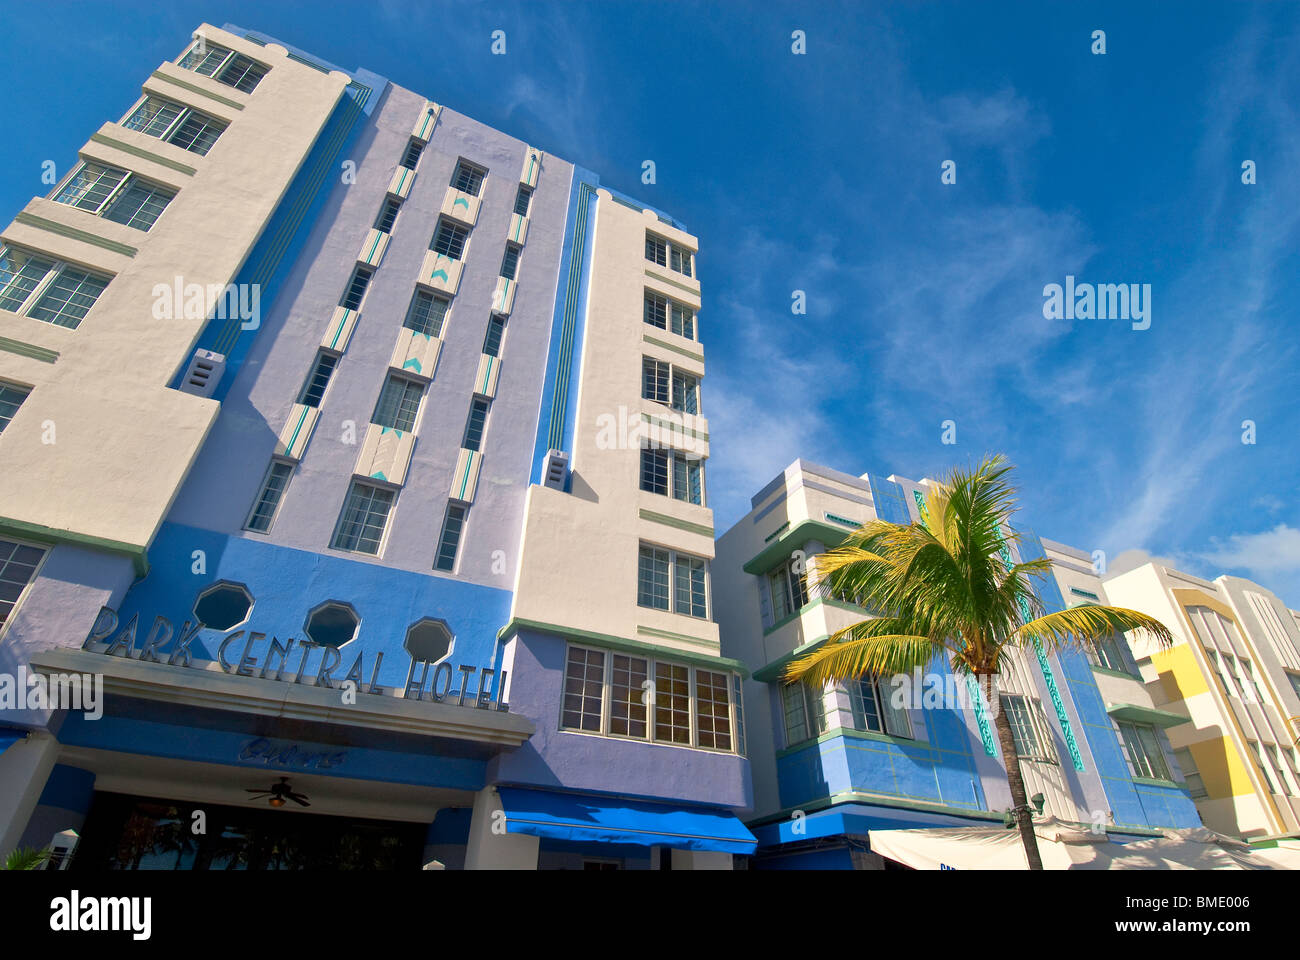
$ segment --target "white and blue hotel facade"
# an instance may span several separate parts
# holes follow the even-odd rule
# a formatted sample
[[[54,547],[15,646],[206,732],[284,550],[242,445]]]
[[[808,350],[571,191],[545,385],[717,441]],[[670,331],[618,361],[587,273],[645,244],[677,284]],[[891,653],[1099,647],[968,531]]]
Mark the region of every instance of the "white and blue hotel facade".
[[[0,676],[93,679],[103,687],[95,710],[19,697],[0,708],[0,853],[75,832],[74,869],[376,867],[725,869],[755,849],[741,691],[747,669],[723,653],[710,577],[715,543],[703,476],[708,454],[695,239],[675,219],[603,187],[594,174],[364,70],[345,71],[272,37],[233,26],[202,26],[177,60],[160,65],[60,174],[0,235]]]
[[[881,869],[891,865],[871,852],[871,830],[997,825],[1012,804],[991,718],[941,659],[912,683],[903,705],[893,702],[889,677],[821,688],[781,682],[788,661],[819,646],[837,630],[868,615],[852,602],[818,595],[808,587],[818,554],[841,542],[850,530],[869,519],[919,523],[929,482],[869,473],[856,476],[799,459],[752,497],[751,511],[718,540],[714,579],[724,652],[750,667],[743,695],[755,806],[747,821],[759,844],[750,869]],[[1044,814],[1104,831],[1121,842],[1202,823],[1164,731],[1188,718],[1156,707],[1124,638],[1117,637],[1093,653],[1069,651],[1017,657],[1000,679],[999,705],[1009,711],[1029,796],[1041,796]],[[1048,611],[1075,604],[1108,602],[1089,555],[1019,528],[1008,547],[1016,559],[1048,557],[1054,574],[1039,583],[1039,595]]]

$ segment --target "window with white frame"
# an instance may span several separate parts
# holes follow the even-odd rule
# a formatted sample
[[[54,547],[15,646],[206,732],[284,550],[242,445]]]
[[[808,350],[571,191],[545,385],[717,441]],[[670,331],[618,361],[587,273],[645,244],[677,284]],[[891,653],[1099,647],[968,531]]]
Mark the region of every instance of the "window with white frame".
[[[781,686],[781,695],[786,747],[790,747],[826,733],[828,728],[825,704],[825,689],[805,682],[795,682]]]
[[[793,570],[794,560],[788,560],[767,574],[772,603],[773,622],[777,622],[798,611],[810,602],[806,573],[800,573]]]
[[[404,327],[433,338],[441,337],[444,321],[451,302],[444,297],[437,296],[421,288],[416,288],[404,322]]]
[[[373,268],[358,264],[354,269],[340,301],[340,306],[355,311],[359,311],[364,300],[367,289],[374,272]]]
[[[1105,669],[1128,674],[1130,671],[1121,648],[1122,640],[1112,633],[1099,639],[1092,650],[1092,658],[1097,665]]]
[[[491,405],[491,399],[480,395],[475,395],[472,401],[462,442],[462,448],[478,452],[481,448],[487,420]]]
[[[21,313],[39,320],[74,329],[78,326],[112,278],[87,271],[77,266],[59,261],[49,256],[6,245],[0,245],[0,309]]]
[[[414,430],[418,419],[420,403],[424,393],[424,385],[406,377],[390,374],[386,380],[372,416],[370,423],[405,433]]]
[[[671,450],[644,448],[642,454],[640,489],[698,505],[703,505],[703,461],[699,458]]]
[[[619,737],[733,753],[738,752],[739,720],[738,675],[666,660],[570,645],[567,651],[561,718],[561,728]]]
[[[848,685],[854,729],[884,734],[907,739],[914,739],[910,714],[905,707],[895,705],[892,698],[892,686],[887,678],[863,677],[850,681]]]
[[[415,171],[424,148],[424,142],[413,137],[409,141],[401,159],[399,165],[411,171]]]
[[[215,80],[245,93],[251,93],[269,70],[266,66],[228,49],[208,42],[203,38],[199,38],[180,59],[179,66]]]
[[[670,363],[653,359],[648,357],[643,357],[643,367],[642,398],[656,402],[666,404],[670,403],[672,383],[672,371]]]
[[[97,216],[143,231],[149,231],[175,195],[175,191],[155,185],[126,170],[90,162],[83,162],[77,166],[59,191],[53,197],[54,201],[72,206]]]
[[[472,196],[479,196],[486,173],[483,169],[462,159],[458,163],[452,181],[452,186],[457,190]]]
[[[1037,700],[1018,695],[1003,694],[998,697],[1000,709],[1004,710],[1010,722],[1017,758],[1057,763],[1054,751],[1050,746],[1050,737],[1039,716],[1041,707]]]
[[[469,236],[469,230],[465,227],[443,218],[439,223],[429,248],[453,260],[461,260],[464,254],[465,246]]]
[[[1269,745],[1268,750],[1273,762],[1273,766],[1277,773],[1282,793],[1288,796],[1295,796],[1291,783],[1291,776],[1283,759],[1283,751],[1276,745]]]
[[[1204,798],[1209,795],[1189,748],[1184,747],[1172,751],[1189,790],[1190,796],[1194,799]]]
[[[446,512],[437,554],[435,560],[435,569],[450,572],[454,571],[458,550],[469,508],[463,503],[450,502]]]
[[[671,332],[691,340],[696,340],[696,330],[693,310],[661,294],[647,289],[644,293],[644,309],[643,318],[645,323]]]
[[[1171,776],[1160,745],[1156,729],[1153,725],[1119,720],[1118,725],[1121,742],[1124,748],[1131,770],[1135,776],[1149,779],[1170,780]]]
[[[374,555],[378,555],[381,549],[395,495],[391,489],[360,481],[353,481],[332,544],[333,548]]]
[[[641,544],[639,555],[637,602],[639,606],[669,611],[699,618],[707,618],[707,561],[702,558],[656,546]]]
[[[687,277],[693,276],[693,251],[651,233],[646,232],[645,259],[660,266],[664,266]]]
[[[225,123],[184,105],[158,97],[150,95],[122,121],[122,126],[161,140],[202,156],[207,154],[226,127]]]
[[[1276,794],[1279,792],[1274,780],[1274,775],[1270,768],[1268,763],[1261,750],[1259,743],[1252,741],[1248,741],[1248,745],[1254,756],[1258,767],[1262,775],[1268,790],[1270,794]]]
[[[688,414],[695,415],[699,414],[699,378],[676,368],[673,373],[672,396],[671,408]]]
[[[21,405],[30,394],[31,388],[7,382],[0,381],[0,434],[9,425]]]
[[[266,533],[270,530],[293,472],[293,464],[278,460],[272,460],[269,466],[245,526],[250,531]]]
[[[45,553],[43,548],[9,539],[0,539],[0,629],[4,626],[30,583],[34,580],[36,571]]]

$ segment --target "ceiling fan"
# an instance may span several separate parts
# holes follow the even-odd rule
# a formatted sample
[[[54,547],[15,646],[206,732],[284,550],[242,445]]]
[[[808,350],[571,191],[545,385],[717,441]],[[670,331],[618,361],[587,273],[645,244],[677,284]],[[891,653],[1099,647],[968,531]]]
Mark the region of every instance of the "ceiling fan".
[[[267,791],[260,788],[245,788],[248,793],[257,794],[249,800],[258,800],[264,798],[269,798],[269,804],[273,807],[279,808],[284,806],[287,798],[304,807],[311,806],[305,794],[299,793],[292,790],[289,784],[289,777],[279,777],[279,783],[273,784]]]

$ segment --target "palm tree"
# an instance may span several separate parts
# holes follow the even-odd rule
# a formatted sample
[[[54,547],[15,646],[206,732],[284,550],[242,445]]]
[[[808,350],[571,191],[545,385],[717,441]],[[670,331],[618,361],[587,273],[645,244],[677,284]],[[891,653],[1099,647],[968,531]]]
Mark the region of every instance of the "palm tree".
[[[836,548],[816,557],[813,563],[814,586],[825,596],[849,597],[869,610],[882,613],[837,631],[821,646],[787,666],[786,682],[806,681],[816,686],[867,676],[888,676],[925,668],[940,656],[950,657],[955,672],[975,677],[981,689],[993,691],[1013,649],[1039,648],[1046,654],[1063,647],[1089,648],[1118,631],[1143,631],[1163,646],[1173,643],[1168,629],[1153,617],[1128,609],[1090,604],[1047,614],[1029,580],[1050,575],[1051,563],[1046,558],[1013,564],[1006,544],[1018,538],[1002,527],[1015,508],[1015,491],[1008,478],[1013,467],[1000,455],[985,459],[972,470],[957,469],[930,494],[920,523],[896,524],[878,519],[865,523]],[[1042,869],[1011,725],[993,697],[993,714],[1017,823],[1030,869]]]
[[[34,870],[41,869],[50,857],[50,849],[44,849],[24,848],[20,847],[13,850],[4,858],[2,870]]]

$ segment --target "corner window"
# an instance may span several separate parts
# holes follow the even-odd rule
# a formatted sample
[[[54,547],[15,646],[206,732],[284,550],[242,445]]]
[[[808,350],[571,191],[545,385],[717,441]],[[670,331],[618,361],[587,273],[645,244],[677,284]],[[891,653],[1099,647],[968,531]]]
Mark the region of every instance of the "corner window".
[[[181,68],[190,70],[246,93],[251,93],[268,71],[267,67],[241,54],[236,53],[226,48],[209,43],[200,37],[178,61]]]
[[[849,682],[850,701],[854,726],[857,730],[875,732],[908,739],[914,738],[910,715],[906,708],[894,706],[892,699],[892,688],[887,678],[873,677],[863,677]]]
[[[693,252],[689,249],[651,233],[646,234],[645,259],[660,266],[666,266],[673,271],[688,277],[693,277]]]
[[[12,540],[0,539],[0,629],[4,626],[30,583],[35,579],[36,570],[45,554],[44,548]]]
[[[802,681],[781,685],[781,695],[786,747],[790,747],[827,732],[828,727],[825,706],[825,689]]]
[[[47,256],[26,251],[7,245],[0,245],[0,308],[73,329],[77,327],[109,283],[110,278],[90,272]]]
[[[154,185],[125,170],[84,161],[78,166],[53,199],[57,202],[69,205],[105,219],[143,231],[149,231],[175,195],[174,191]]]
[[[772,600],[773,623],[778,622],[800,610],[810,602],[806,573],[796,573],[792,568],[794,561],[786,561],[768,574],[768,582]]]
[[[0,380],[0,432],[1,434],[11,421],[24,401],[30,394],[30,388],[6,382]]]

